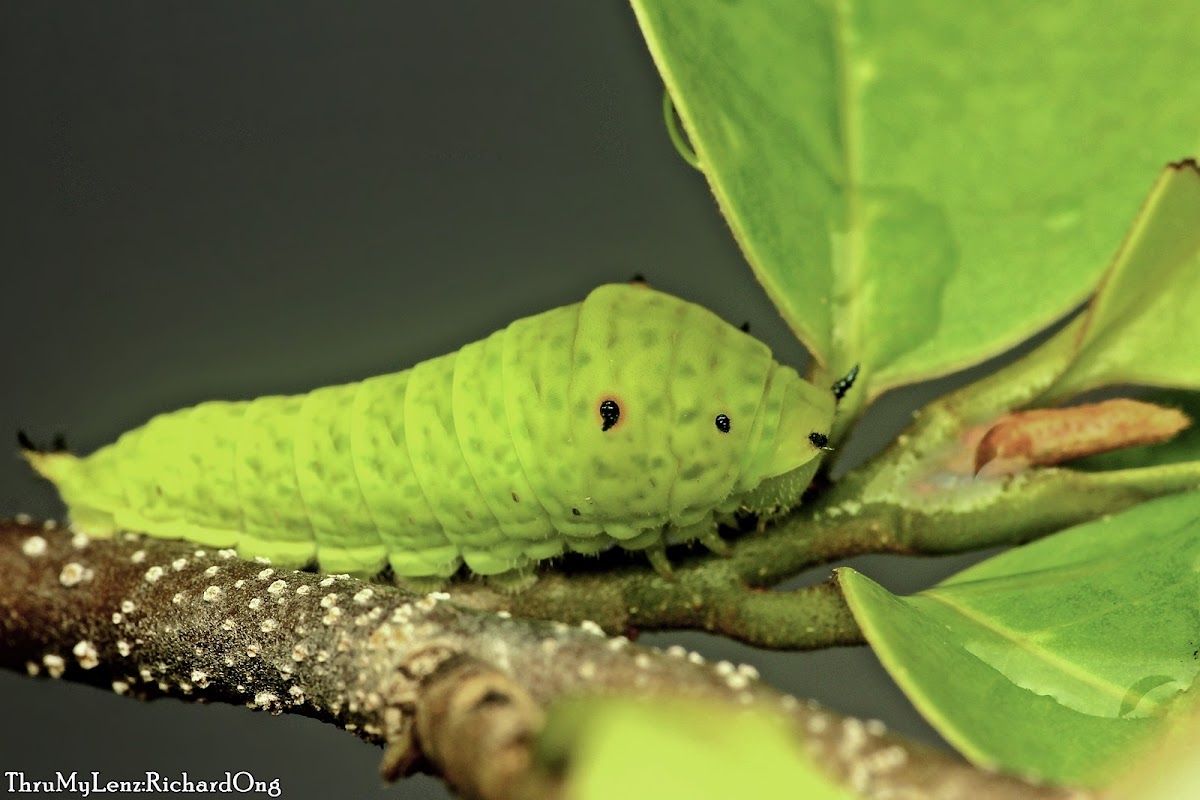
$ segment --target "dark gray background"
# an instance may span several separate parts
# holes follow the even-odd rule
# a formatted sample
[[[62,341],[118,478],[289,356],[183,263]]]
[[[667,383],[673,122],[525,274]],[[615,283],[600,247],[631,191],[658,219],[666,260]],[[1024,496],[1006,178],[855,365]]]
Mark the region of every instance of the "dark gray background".
[[[6,317],[3,370],[11,386],[0,401],[0,436],[22,426],[40,441],[63,429],[75,449],[89,451],[158,412],[208,399],[297,391],[406,367],[477,338],[518,317],[581,299],[592,286],[644,273],[655,286],[708,306],[735,324],[748,320],[781,360],[799,366],[805,357],[744,264],[702,179],[671,148],[660,117],[661,84],[627,6],[618,2],[417,3],[211,2],[1,3],[0,15],[3,103],[0,235]],[[0,768],[46,777],[55,770],[102,770],[107,778],[133,778],[148,769],[201,776],[241,769],[282,780],[286,797],[445,796],[439,783],[422,777],[385,790],[374,775],[380,751],[304,718],[276,718],[231,707],[133,702],[99,690],[0,673]],[[917,736],[933,738],[865,648],[806,654],[766,654],[701,635],[645,636],[647,643],[683,642],[711,657],[754,662],[768,682]],[[51,488],[29,476],[14,449],[1,463],[0,513],[61,514]],[[917,589],[963,566],[963,559],[916,562],[873,558],[853,562],[898,592]],[[927,388],[890,398],[855,442],[860,454],[883,444]]]

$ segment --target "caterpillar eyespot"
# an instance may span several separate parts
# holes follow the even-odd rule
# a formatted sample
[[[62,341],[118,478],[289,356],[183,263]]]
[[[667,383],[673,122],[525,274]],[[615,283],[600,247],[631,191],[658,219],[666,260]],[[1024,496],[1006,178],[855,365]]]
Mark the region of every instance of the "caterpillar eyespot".
[[[661,555],[661,544],[710,539],[718,518],[742,508],[764,515],[797,505],[823,454],[828,439],[811,431],[830,429],[835,403],[833,394],[774,361],[768,347],[698,306],[641,285],[615,284],[596,288],[583,301],[518,320],[490,336],[407,370],[301,394],[234,402],[212,401],[158,416],[88,456],[36,450],[24,435],[19,442],[33,468],[56,485],[78,530],[99,536],[125,529],[237,550],[243,558],[264,557],[285,568],[315,562],[324,571],[375,575],[388,567],[399,577],[451,576],[462,564],[484,576],[523,568],[571,550],[593,553],[614,545]],[[738,435],[713,437],[713,426],[727,434],[738,419]]]
[[[606,399],[599,405],[599,411],[602,422],[602,431],[607,431],[613,428],[619,420],[620,416],[620,407],[613,399]]]

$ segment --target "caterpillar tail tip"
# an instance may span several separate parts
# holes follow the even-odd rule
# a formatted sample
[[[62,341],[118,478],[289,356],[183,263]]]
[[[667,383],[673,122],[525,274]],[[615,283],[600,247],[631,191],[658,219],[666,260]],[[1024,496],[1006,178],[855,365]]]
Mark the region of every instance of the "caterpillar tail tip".
[[[56,436],[50,449],[44,449],[35,444],[25,432],[18,430],[17,437],[21,456],[37,474],[57,484],[74,470],[80,462],[79,458],[67,450],[65,442],[61,436]]]

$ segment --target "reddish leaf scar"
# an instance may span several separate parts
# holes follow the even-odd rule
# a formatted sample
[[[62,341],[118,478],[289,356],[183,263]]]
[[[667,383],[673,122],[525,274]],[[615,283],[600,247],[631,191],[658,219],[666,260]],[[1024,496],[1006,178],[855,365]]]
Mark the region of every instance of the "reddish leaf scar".
[[[1037,409],[1013,413],[1000,418],[981,438],[975,452],[975,474],[991,463],[1004,464],[1007,468],[1051,465],[1086,456],[1124,448],[1165,442],[1191,425],[1191,419],[1179,410],[1130,399],[1119,398],[1101,402],[1061,408]]]

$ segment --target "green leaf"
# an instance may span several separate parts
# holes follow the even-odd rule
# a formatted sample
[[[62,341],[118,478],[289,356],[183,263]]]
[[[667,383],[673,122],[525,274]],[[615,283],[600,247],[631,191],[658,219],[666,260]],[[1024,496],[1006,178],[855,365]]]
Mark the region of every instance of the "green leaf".
[[[784,718],[719,703],[695,700],[596,697],[564,702],[553,708],[538,745],[542,764],[570,764],[567,795],[578,800],[621,798],[625,800],[660,800],[666,797],[723,800],[734,797],[828,800],[848,800],[854,795],[828,778],[803,751],[795,733]]]
[[[1193,702],[1190,711],[1182,712],[1170,729],[1146,757],[1137,761],[1131,768],[1105,789],[1102,796],[1103,800],[1171,800],[1200,797],[1200,759],[1195,758],[1195,754],[1200,748],[1200,708]]]
[[[1004,350],[1060,316],[1089,293],[1115,251],[1145,189],[1165,162],[1195,154],[1200,134],[1200,110],[1181,79],[1200,74],[1200,48],[1184,20],[1200,12],[1200,0],[1166,3],[1138,0],[1107,7],[1102,15],[1088,2],[1033,4],[1011,0],[966,6],[934,0],[792,0],[690,3],[632,0],[640,25],[728,224],[767,292],[805,344],[838,375],[856,361],[864,364],[859,398],[871,399],[890,387],[943,374]]]
[[[855,618],[886,669],[934,727],[972,761],[1065,783],[1096,784],[1129,763],[1135,752],[1160,734],[1200,672],[1200,491],[1144,503],[1122,514],[1080,526],[992,558],[916,595],[899,598],[851,569],[838,569],[838,579]]]
[[[1200,389],[1200,357],[1194,344],[1200,341],[1200,169],[1194,161],[1169,166],[1157,182],[1088,311],[1074,362],[1049,391],[1045,399],[1065,398],[1100,386],[1125,383]]]

